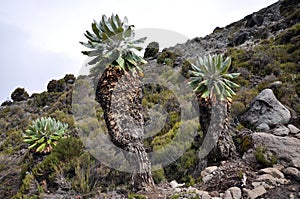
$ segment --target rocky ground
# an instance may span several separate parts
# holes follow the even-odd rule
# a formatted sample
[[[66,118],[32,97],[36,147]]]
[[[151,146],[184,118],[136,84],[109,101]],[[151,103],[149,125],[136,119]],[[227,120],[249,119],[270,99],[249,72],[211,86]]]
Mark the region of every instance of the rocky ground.
[[[157,186],[156,192],[148,192],[142,191],[135,193],[130,191],[128,183],[130,179],[129,175],[107,168],[87,153],[78,138],[78,133],[75,126],[72,109],[72,94],[76,78],[72,75],[67,75],[59,80],[53,80],[49,83],[45,92],[30,95],[22,88],[17,89],[11,94],[12,101],[4,101],[0,107],[0,198],[128,198],[174,198],[231,199],[250,198],[279,199],[283,198],[294,199],[300,198],[300,64],[300,2],[296,0],[281,0],[274,4],[225,27],[217,27],[213,33],[202,38],[196,38],[162,51],[146,51],[148,62],[154,64],[169,65],[182,72],[184,76],[188,78],[187,70],[190,66],[187,61],[193,61],[197,55],[209,53],[223,53],[232,56],[232,72],[241,72],[241,77],[237,80],[241,86],[232,102],[231,113],[231,131],[237,150],[237,156],[226,160],[211,162],[197,159],[197,151],[191,149],[172,165],[154,174]],[[23,132],[31,121],[42,116],[49,116],[68,124],[70,128],[69,137],[66,141],[58,144],[61,148],[50,154],[36,155],[32,154],[22,139]],[[174,98],[166,92],[156,93],[162,95],[171,111],[177,111]],[[145,104],[157,103],[157,99],[151,95],[146,95]],[[173,118],[169,120],[170,124],[176,124],[178,118],[175,113]],[[174,133],[171,127],[166,133]],[[99,118],[103,117],[99,110]],[[166,139],[162,135],[159,140]],[[145,143],[155,145],[156,143]]]

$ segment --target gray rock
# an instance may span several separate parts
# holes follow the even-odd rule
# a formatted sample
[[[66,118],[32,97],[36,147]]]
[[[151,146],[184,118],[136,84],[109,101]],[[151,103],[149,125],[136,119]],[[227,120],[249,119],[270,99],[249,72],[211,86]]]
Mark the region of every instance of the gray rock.
[[[233,199],[229,190],[226,190],[224,194],[223,199]]]
[[[289,134],[290,133],[290,129],[286,127],[283,125],[280,126],[273,130],[273,134],[279,136],[284,136]]]
[[[300,168],[300,143],[299,139],[292,137],[285,137],[277,136],[267,133],[260,132],[258,133],[253,133],[251,136],[252,140],[256,147],[258,146],[262,146],[269,151],[270,151],[276,156],[278,163],[279,163],[285,166],[290,166],[298,168]]]
[[[287,167],[289,168],[285,168],[283,171],[285,175],[288,175],[294,178],[299,181],[300,181],[300,172],[297,168],[291,167]]]
[[[259,186],[257,187],[252,190],[251,190],[244,188],[243,190],[247,195],[250,199],[255,199],[260,196],[266,193],[266,189],[262,186]]]
[[[257,181],[266,182],[272,185],[276,185],[277,184],[276,177],[275,179],[272,175],[268,174],[264,174],[260,176],[256,179]]]
[[[201,196],[201,199],[211,199],[210,195],[207,193],[203,193],[202,195],[198,194]]]
[[[264,188],[269,189],[271,189],[275,187],[271,185],[270,185],[265,182],[255,182],[257,181],[251,183],[251,185],[255,188],[259,186],[264,186]]]
[[[205,176],[202,178],[203,183],[206,183],[210,181],[213,177],[213,175],[211,174],[209,174]]]
[[[270,129],[269,125],[265,123],[263,123],[259,124],[256,128],[257,130],[262,131],[266,131],[270,130]]]
[[[288,124],[287,126],[289,129],[291,134],[296,134],[300,132],[300,129],[299,129],[293,125],[292,124]]]
[[[240,30],[242,31],[237,32],[234,34],[232,39],[228,45],[228,46],[232,47],[233,46],[237,46],[242,44],[248,40],[250,38],[251,38],[252,35],[250,34],[252,33],[245,30]]]
[[[265,182],[271,185],[272,185],[276,186],[280,184],[285,185],[283,184],[288,184],[290,181],[284,178],[278,178],[271,176],[273,175],[268,174],[264,174],[260,176],[257,179],[257,181]]]
[[[145,58],[153,57],[157,56],[157,55],[159,51],[159,43],[155,42],[152,42],[148,44],[145,50],[144,57]]]
[[[240,119],[244,126],[251,127],[256,127],[262,124],[266,124],[270,126],[274,126],[282,124],[287,124],[289,121],[291,117],[290,111],[283,105],[277,100],[271,89],[264,89],[251,103],[248,110],[240,117]]]
[[[259,174],[269,174],[276,178],[284,178],[284,174],[276,168],[271,168],[272,167],[268,168],[265,168],[258,171]]]
[[[227,190],[228,191],[229,191],[231,195],[232,199],[240,199],[242,197],[242,193],[240,188],[236,187],[232,187]]]
[[[178,184],[176,180],[172,180],[170,183],[170,185],[173,189],[184,186],[185,184],[186,183]]]
[[[215,171],[218,167],[216,166],[211,166],[206,168],[202,171],[201,172],[201,177],[204,177],[210,174]]]

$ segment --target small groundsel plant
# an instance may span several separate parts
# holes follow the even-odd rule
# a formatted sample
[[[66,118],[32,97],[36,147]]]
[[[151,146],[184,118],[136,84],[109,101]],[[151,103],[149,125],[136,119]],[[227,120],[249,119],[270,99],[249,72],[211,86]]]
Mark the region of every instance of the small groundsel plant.
[[[65,124],[50,117],[46,118],[42,117],[33,121],[32,124],[28,125],[28,126],[25,132],[24,138],[24,142],[30,145],[28,148],[33,151],[37,153],[46,153],[51,152],[52,148],[56,145],[57,141],[65,137],[65,135],[68,129],[68,124]]]

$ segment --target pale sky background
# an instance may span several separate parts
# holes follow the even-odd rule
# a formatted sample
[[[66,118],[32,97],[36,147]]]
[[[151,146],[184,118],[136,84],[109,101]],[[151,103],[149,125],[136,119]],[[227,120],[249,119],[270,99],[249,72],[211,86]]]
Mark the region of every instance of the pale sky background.
[[[130,24],[134,24],[137,31],[141,30],[142,33],[149,31],[156,35],[155,30],[164,29],[167,34],[170,31],[174,31],[179,34],[179,38],[173,45],[177,43],[184,43],[186,39],[191,39],[195,37],[203,37],[212,32],[215,27],[223,27],[278,1],[276,0],[172,0],[151,0],[149,1],[133,0],[23,0],[1,0],[0,13],[0,63],[1,67],[0,80],[1,89],[0,92],[0,103],[9,98],[13,90],[18,87],[23,87],[28,91],[30,95],[35,92],[41,92],[46,90],[47,84],[50,80],[63,78],[65,74],[70,73],[77,75],[86,58],[81,52],[85,48],[78,43],[86,40],[83,34],[86,30],[91,30],[91,24],[94,19],[99,20],[103,14],[109,16],[113,13],[118,14],[122,18],[127,15]]]

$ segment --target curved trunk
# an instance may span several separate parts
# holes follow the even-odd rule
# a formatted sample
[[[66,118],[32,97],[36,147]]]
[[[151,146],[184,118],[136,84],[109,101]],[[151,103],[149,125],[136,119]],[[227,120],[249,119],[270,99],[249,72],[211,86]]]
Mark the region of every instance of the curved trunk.
[[[130,74],[115,67],[108,67],[101,76],[96,88],[96,99],[100,104],[104,112],[104,117],[109,134],[113,143],[118,147],[130,153],[124,153],[126,160],[128,161],[131,168],[132,176],[132,183],[133,189],[137,190],[142,189],[151,190],[155,187],[151,172],[151,165],[143,144],[143,128],[144,126],[142,112],[142,89],[139,77],[134,77]]]

